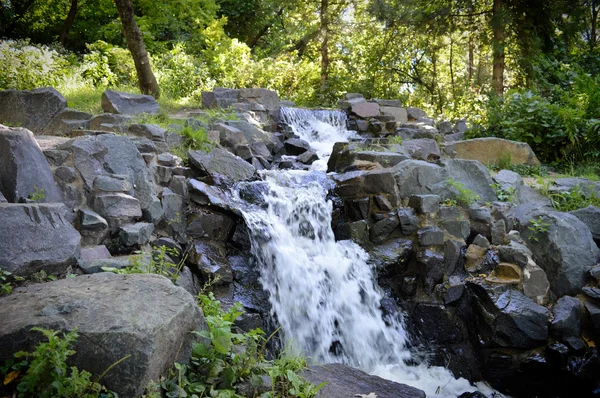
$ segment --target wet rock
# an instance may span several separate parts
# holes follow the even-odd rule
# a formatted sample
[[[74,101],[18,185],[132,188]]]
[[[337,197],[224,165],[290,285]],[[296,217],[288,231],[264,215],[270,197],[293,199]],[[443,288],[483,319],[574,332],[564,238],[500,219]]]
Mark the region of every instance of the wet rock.
[[[232,210],[227,193],[218,187],[212,186],[200,181],[194,179],[190,179],[187,185],[189,194],[192,201],[201,205],[208,205],[223,209],[228,211]]]
[[[344,206],[345,214],[346,218],[350,221],[355,221],[368,219],[369,215],[370,205],[370,200],[369,196],[364,198],[354,199],[349,199],[344,201]]]
[[[593,332],[596,339],[600,338],[600,305],[590,301],[587,301],[584,305],[590,320]]]
[[[560,298],[552,308],[553,318],[550,327],[551,335],[558,340],[565,341],[566,339],[574,337],[579,338],[582,330],[581,323],[583,313],[580,300],[574,297],[569,296],[565,296]]]
[[[149,242],[151,236],[154,230],[154,224],[149,223],[138,222],[140,223],[130,224],[122,226],[119,232],[119,237],[122,244],[126,246],[130,246],[143,245]]]
[[[438,246],[443,245],[444,241],[444,234],[442,230],[436,227],[427,227],[419,230],[418,233],[419,243],[423,246]]]
[[[320,159],[319,158],[318,156],[314,151],[310,150],[303,153],[297,157],[297,160],[302,163],[309,165]]]
[[[226,241],[233,231],[235,224],[234,220],[230,217],[224,214],[204,211],[193,215],[190,218],[186,231],[189,236],[193,238],[204,238],[216,241]]]
[[[598,282],[600,282],[600,265],[595,265],[590,271],[590,275]]]
[[[335,230],[335,236],[336,240],[351,240],[356,243],[363,247],[369,244],[369,233],[368,224],[366,220],[361,220],[355,222],[343,223],[337,226]]]
[[[164,215],[163,222],[164,228],[169,235],[174,237],[179,243],[184,243],[187,237],[186,231],[187,221],[186,223],[185,204],[185,199],[167,188],[163,190],[162,197],[162,203]]]
[[[206,177],[217,185],[226,185],[252,178],[255,172],[255,168],[247,162],[225,150],[220,148],[216,148],[209,153],[198,151],[189,151],[190,162],[195,169],[199,171],[201,177]]]
[[[485,207],[481,208],[478,207],[474,208],[469,208],[468,211],[469,217],[471,221],[472,232],[473,231],[487,238],[491,238],[491,227],[493,219],[489,208]]]
[[[463,251],[466,245],[465,240],[459,240],[449,239],[444,242],[444,261],[447,274],[451,275],[458,271],[462,271],[462,268],[464,264],[463,255]]]
[[[545,304],[547,300],[548,294],[550,289],[550,285],[545,271],[538,266],[530,259],[524,268],[522,281],[523,293],[528,297],[534,300],[539,304]]]
[[[400,222],[400,226],[401,230],[404,235],[410,235],[418,230],[420,221],[414,210],[411,208],[402,208],[397,211],[398,218]]]
[[[290,138],[284,142],[285,150],[291,155],[297,156],[303,154],[311,149],[310,145],[305,141],[298,138]]]
[[[214,242],[200,241],[196,241],[191,247],[190,256],[188,261],[199,269],[200,273],[206,278],[217,279],[217,284],[227,284],[233,282],[233,275],[231,266],[227,257],[225,249],[223,245]]]
[[[420,338],[429,343],[440,344],[446,344],[459,343],[466,340],[467,336],[466,328],[459,318],[455,315],[451,309],[443,305],[426,303],[418,303],[412,314],[413,319]]]
[[[71,225],[66,216],[69,210],[62,204],[22,204],[0,203],[0,218],[2,222],[2,228],[0,228],[0,264],[4,270],[18,275],[25,276],[44,269],[49,274],[58,274],[64,272],[68,266],[74,265],[79,255],[81,236]]]
[[[392,276],[404,273],[413,254],[413,242],[409,240],[395,239],[391,239],[376,246],[371,250],[369,251],[370,257],[370,261],[375,264],[381,275],[386,276]]]
[[[22,199],[28,198],[33,195],[38,202],[62,202],[62,197],[49,165],[31,131],[23,128],[6,128],[0,124],[0,190],[8,202],[15,203]]]
[[[550,311],[544,307],[536,303],[519,292],[504,286],[493,286],[485,284],[477,285],[469,282],[468,287],[473,292],[477,299],[479,321],[488,325],[486,335],[481,337],[483,343],[501,347],[509,347],[525,349],[538,347],[546,343],[548,336],[548,327],[550,315]],[[480,327],[480,332],[484,331]]]
[[[399,225],[400,223],[395,213],[390,213],[387,217],[377,222],[370,228],[369,232],[370,240],[375,243],[381,242],[387,238]]]
[[[417,265],[419,269],[419,273],[424,283],[426,292],[431,295],[436,285],[442,282],[445,271],[444,259],[442,255],[430,250],[420,250],[417,255]]]
[[[151,380],[159,380],[172,366],[174,361],[180,361],[190,357],[192,343],[196,337],[189,331],[206,330],[206,325],[201,311],[190,294],[181,288],[175,286],[166,278],[156,275],[117,275],[110,273],[103,273],[66,279],[17,289],[19,293],[0,298],[0,318],[7,320],[0,325],[0,359],[3,363],[19,350],[31,350],[36,343],[42,340],[42,334],[30,330],[32,326],[62,330],[73,330],[76,326],[79,337],[74,347],[73,365],[91,372],[94,380],[112,365],[130,353],[130,358],[120,363],[102,382],[111,390],[126,398],[140,395]],[[18,318],[11,315],[19,312]]]
[[[484,164],[497,164],[502,162],[506,158],[510,159],[511,164],[520,164],[536,166],[541,164],[528,144],[521,142],[511,141],[503,139],[490,137],[465,140],[446,145],[445,151],[451,156],[460,159],[477,160]]]
[[[497,247],[500,261],[515,263],[523,267],[524,267],[528,264],[529,260],[532,256],[532,252],[525,245],[512,241],[507,245],[499,246]]]
[[[374,394],[379,398],[425,398],[425,393],[413,387],[397,383],[375,376],[368,375],[362,371],[339,364],[326,364],[328,365],[313,366],[302,372],[301,376],[310,382],[316,385],[326,382],[323,388],[320,389],[316,396],[318,398],[344,398],[353,397],[357,394],[363,394],[366,396],[370,394]]]
[[[526,241],[533,254],[533,259],[546,273],[553,292],[560,297],[567,294],[577,294],[585,284],[586,273],[596,262],[598,255],[598,249],[588,228],[573,215],[541,209],[518,206],[515,210],[521,234]]]
[[[147,95],[134,94],[114,91],[112,90],[106,90],[102,95],[101,102],[103,110],[108,113],[128,115],[135,115],[144,113],[153,114],[158,114],[159,106],[154,97]]]
[[[40,88],[32,90],[0,90],[0,124],[4,123],[12,125],[17,125],[36,133],[40,133],[44,131],[46,127],[59,112],[66,108],[67,104],[66,100],[58,91],[53,88]]]

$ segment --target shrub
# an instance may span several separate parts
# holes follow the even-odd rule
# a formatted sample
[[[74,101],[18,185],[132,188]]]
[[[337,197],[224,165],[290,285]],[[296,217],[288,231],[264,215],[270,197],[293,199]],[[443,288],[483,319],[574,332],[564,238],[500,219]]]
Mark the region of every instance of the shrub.
[[[118,85],[129,85],[134,86],[137,82],[137,77],[135,67],[129,50],[114,46],[103,41],[98,41],[95,43],[87,45],[88,53],[83,56],[83,62],[81,66],[83,77],[90,80],[96,86],[112,87]]]

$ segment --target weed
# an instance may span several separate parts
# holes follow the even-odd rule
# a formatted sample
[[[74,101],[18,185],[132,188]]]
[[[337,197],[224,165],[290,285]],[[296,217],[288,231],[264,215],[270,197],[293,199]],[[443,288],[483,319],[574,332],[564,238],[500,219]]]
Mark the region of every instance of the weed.
[[[469,189],[462,183],[450,178],[446,182],[446,187],[450,188],[456,196],[456,201],[461,205],[466,206],[470,206],[482,198],[480,196]]]
[[[600,198],[596,196],[593,192],[586,193],[578,186],[571,190],[564,192],[548,193],[547,196],[551,201],[553,208],[559,211],[567,212],[583,208],[591,205],[594,206],[600,206]]]
[[[545,222],[543,216],[539,216],[538,218],[529,221],[530,225],[528,228],[533,234],[528,238],[531,240],[537,242],[539,241],[539,234],[547,232],[550,225],[549,223]]]
[[[40,202],[45,199],[45,193],[44,189],[41,189],[34,185],[34,192],[33,192],[29,195],[29,199],[35,202]]]
[[[507,152],[502,154],[499,158],[498,163],[498,167],[501,169],[505,169],[510,170],[510,169],[512,165],[512,154],[509,152]]]
[[[13,284],[15,282],[20,282],[24,280],[22,277],[14,275],[10,272],[7,271],[0,268],[0,295],[7,295],[12,293],[14,287]]]
[[[392,137],[388,137],[387,142],[388,144],[397,145],[402,145],[403,141],[402,137],[400,136],[394,136]]]
[[[504,189],[501,185],[502,184],[495,183],[493,184],[492,185],[492,189],[493,188],[499,201],[505,202],[509,202],[513,200],[515,195],[515,191],[514,187],[509,187],[508,189]]]
[[[99,384],[100,380],[105,373],[95,380],[91,381],[91,374],[84,370],[80,370],[76,367],[67,368],[67,359],[76,352],[71,348],[77,338],[77,328],[59,337],[57,331],[35,327],[30,330],[41,332],[47,340],[37,345],[33,352],[17,352],[14,357],[22,361],[9,360],[1,370],[5,373],[4,386],[15,382],[19,397],[32,396],[43,398],[65,398],[76,397],[80,398],[117,397]],[[128,357],[111,366],[108,370]]]
[[[141,262],[143,252],[137,252],[139,255],[132,258],[128,267],[122,268],[120,269],[112,267],[102,267],[102,270],[106,272],[113,272],[117,274],[142,274],[144,273],[161,275],[169,278],[174,284],[179,277],[179,273],[184,265],[186,259],[186,255],[177,263],[173,263],[170,256],[177,257],[180,255],[179,251],[165,246],[154,247],[155,250],[151,253],[149,264],[146,265]]]
[[[30,280],[35,283],[42,283],[57,280],[56,276],[52,275],[48,275],[46,271],[45,270],[41,270],[35,273],[34,273],[30,276]]]

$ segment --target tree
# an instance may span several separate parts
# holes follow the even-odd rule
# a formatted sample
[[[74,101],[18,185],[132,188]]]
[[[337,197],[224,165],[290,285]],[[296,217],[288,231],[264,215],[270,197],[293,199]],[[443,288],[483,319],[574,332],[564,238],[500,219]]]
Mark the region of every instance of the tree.
[[[125,36],[128,47],[132,55],[138,77],[138,83],[140,90],[143,94],[148,94],[158,98],[160,94],[159,87],[155,76],[152,71],[147,52],[143,41],[141,32],[135,21],[132,0],[115,0],[115,4],[117,8],[123,27],[123,32]]]

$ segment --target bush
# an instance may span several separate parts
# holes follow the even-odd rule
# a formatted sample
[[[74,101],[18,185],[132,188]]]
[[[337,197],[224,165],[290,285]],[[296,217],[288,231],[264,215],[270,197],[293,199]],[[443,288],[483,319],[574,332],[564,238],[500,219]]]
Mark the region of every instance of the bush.
[[[83,62],[81,66],[83,77],[90,80],[95,86],[112,87],[118,85],[136,85],[137,81],[137,76],[134,63],[129,50],[114,46],[102,41],[98,41],[95,43],[87,45],[88,53],[83,56]]]
[[[4,40],[0,42],[0,89],[8,89],[27,90],[40,87],[55,86],[59,84],[64,78],[71,64],[72,59],[67,55],[61,54],[57,50],[44,45],[30,45],[27,40],[14,41],[12,40]]]

